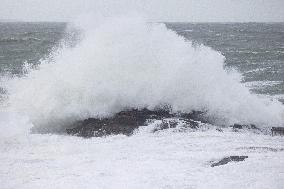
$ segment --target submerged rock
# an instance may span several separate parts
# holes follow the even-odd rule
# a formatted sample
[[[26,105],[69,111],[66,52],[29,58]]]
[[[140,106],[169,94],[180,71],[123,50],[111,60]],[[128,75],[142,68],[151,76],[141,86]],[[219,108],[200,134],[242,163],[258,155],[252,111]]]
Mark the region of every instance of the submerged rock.
[[[211,164],[211,167],[220,166],[220,165],[224,165],[230,162],[236,162],[243,161],[247,158],[249,157],[247,156],[228,156],[230,157],[226,157],[217,162]]]
[[[170,118],[180,118],[187,122],[194,128],[198,127],[197,121],[201,121],[205,122],[206,120],[204,116],[203,117],[204,112],[195,111],[186,114],[186,113],[173,114],[168,110],[158,109],[160,110],[156,110],[140,109],[142,110],[134,109],[122,111],[109,118],[104,118],[100,119],[96,118],[89,118],[85,120],[77,122],[73,124],[73,128],[69,129],[66,129],[67,134],[79,136],[88,138],[89,137],[100,137],[110,135],[123,134],[128,136],[133,134],[134,130],[141,126],[145,125],[148,120],[162,120],[162,123],[159,128],[156,128],[153,132],[160,130],[177,127],[178,123],[174,121],[165,121],[165,119]]]
[[[233,128],[233,131],[237,132],[237,131],[245,129],[247,130],[251,130],[258,131],[260,130],[256,125],[252,124],[247,124],[249,125],[243,124],[232,124],[234,125],[229,126]]]
[[[284,136],[284,127],[273,127],[272,126],[271,131],[272,136],[278,135],[283,136]]]

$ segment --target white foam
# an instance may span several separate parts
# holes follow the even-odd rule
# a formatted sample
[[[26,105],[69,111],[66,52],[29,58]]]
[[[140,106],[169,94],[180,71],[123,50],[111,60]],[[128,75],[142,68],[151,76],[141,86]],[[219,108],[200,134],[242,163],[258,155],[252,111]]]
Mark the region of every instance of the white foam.
[[[193,47],[191,43],[175,33],[167,29],[164,24],[157,24],[149,23],[143,18],[133,16],[132,18],[128,17],[104,18],[99,19],[91,17],[79,21],[80,28],[83,32],[83,39],[76,47],[62,49],[54,55],[54,62],[50,63],[43,61],[37,70],[30,69],[28,74],[24,77],[11,79],[5,83],[9,94],[8,106],[12,110],[26,113],[34,124],[46,124],[56,126],[61,122],[97,116],[107,116],[122,110],[126,107],[144,107],[151,108],[164,103],[170,104],[174,111],[206,110],[210,116],[215,118],[217,123],[224,124],[239,122],[244,123],[252,123],[271,126],[283,124],[283,106],[278,102],[261,99],[254,95],[241,83],[238,75],[229,73],[223,68],[224,58],[221,54],[206,46]]]
[[[247,82],[246,81],[245,86],[251,88],[255,88],[259,89],[260,88],[264,88],[273,86],[281,84],[284,81],[250,81],[252,82]]]
[[[2,147],[0,138],[0,176],[1,188],[5,189],[12,188],[34,189],[73,188],[99,189],[104,188],[171,188],[175,189],[186,188],[230,188],[234,189],[245,188],[279,188],[283,186],[284,138],[245,133],[208,131],[204,132],[172,132],[165,130],[157,133],[138,133],[132,137],[120,136],[114,136],[102,138],[83,139],[78,137],[71,137],[55,135],[28,135],[26,139],[18,137],[6,140]],[[233,155],[244,155],[249,157],[244,162],[229,162],[228,164],[216,167],[211,167],[211,163]]]

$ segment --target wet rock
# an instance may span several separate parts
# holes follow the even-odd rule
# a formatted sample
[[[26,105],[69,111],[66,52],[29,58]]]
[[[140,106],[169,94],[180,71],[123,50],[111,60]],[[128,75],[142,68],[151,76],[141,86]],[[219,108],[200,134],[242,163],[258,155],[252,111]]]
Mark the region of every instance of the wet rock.
[[[74,123],[65,127],[67,134],[83,137],[100,137],[110,135],[114,135],[121,134],[129,136],[133,134],[134,130],[141,126],[148,125],[149,120],[155,121],[160,120],[162,122],[156,126],[153,131],[154,132],[161,130],[172,128],[175,128],[179,125],[183,125],[178,129],[182,130],[193,129],[200,129],[200,126],[204,123],[210,123],[207,116],[206,117],[206,112],[198,111],[193,111],[189,113],[171,113],[171,108],[163,108],[155,110],[150,110],[145,108],[143,109],[130,109],[120,112],[109,118],[90,118],[80,121]],[[252,124],[248,125],[235,124],[231,126],[234,132],[238,132],[245,129],[250,130],[254,132],[260,132],[256,126]],[[216,129],[220,132],[224,131],[220,128]]]
[[[79,121],[74,124],[74,128],[66,130],[68,134],[85,137],[99,137],[114,134],[118,134],[131,135],[135,129],[144,124],[147,118],[152,118],[150,117],[158,118],[164,116],[168,116],[168,113],[160,111],[159,112],[151,111],[145,109],[141,110],[124,111],[117,113],[114,117],[108,118],[99,119],[95,118],[91,118],[81,121]]]
[[[283,136],[284,136],[284,127],[273,127],[272,126],[271,131],[272,136],[278,135]]]
[[[231,127],[233,127],[233,129],[242,129],[243,127],[244,126],[239,124],[235,124]]]
[[[200,129],[200,127],[202,124],[202,122],[198,121],[191,120],[186,118],[176,117],[169,119],[168,118],[160,120],[154,120],[152,121],[158,121],[158,123],[156,122],[156,124],[153,130],[152,131],[153,133],[159,131],[167,129],[176,128],[178,129],[174,131],[179,131],[181,132],[189,129],[194,130]]]
[[[220,128],[216,128],[217,131],[222,132],[224,131]]]
[[[261,130],[253,124],[247,124],[249,125],[242,124],[244,125],[240,124],[235,124],[230,126],[231,127],[232,127],[234,131],[237,131],[241,129],[245,129],[256,130]]]
[[[217,162],[211,164],[211,167],[220,166],[220,165],[224,165],[230,162],[236,162],[243,161],[247,158],[249,157],[247,156],[228,156],[230,157],[226,157]]]
[[[109,118],[104,118],[100,119],[96,118],[91,118],[81,121],[76,122],[70,128],[72,129],[66,129],[67,134],[83,137],[99,137],[109,135],[114,135],[121,134],[129,136],[129,135],[133,134],[134,130],[141,126],[145,125],[147,120],[163,120],[159,127],[155,131],[171,128],[175,128],[178,124],[176,120],[165,120],[171,118],[181,118],[186,122],[193,128],[198,128],[198,124],[197,124],[196,120],[200,121],[203,114],[204,113],[195,111],[185,114],[186,113],[180,114],[173,114],[167,109],[152,110],[144,109],[139,110],[137,109],[132,109],[130,110],[122,111]]]
[[[205,123],[209,123],[210,121],[206,115],[206,112],[204,111],[205,112],[201,111],[193,111],[189,113],[179,113],[178,115],[183,118],[189,120],[199,121]]]
[[[160,124],[159,124],[154,128],[153,132],[156,132],[162,130],[171,128],[175,128],[178,124],[178,121],[176,120],[167,120],[163,119]]]

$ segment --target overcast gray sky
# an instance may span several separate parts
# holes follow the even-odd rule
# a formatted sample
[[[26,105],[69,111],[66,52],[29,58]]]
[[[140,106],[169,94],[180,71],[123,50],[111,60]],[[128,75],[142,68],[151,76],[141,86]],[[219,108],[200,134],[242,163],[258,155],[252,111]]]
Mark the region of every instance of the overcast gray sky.
[[[103,14],[109,15],[133,11],[143,12],[150,19],[154,21],[178,21],[201,22],[246,22],[250,21],[263,22],[284,22],[284,0],[0,0],[0,19],[9,19],[27,21],[69,21],[81,14],[91,12],[95,13],[99,12]]]

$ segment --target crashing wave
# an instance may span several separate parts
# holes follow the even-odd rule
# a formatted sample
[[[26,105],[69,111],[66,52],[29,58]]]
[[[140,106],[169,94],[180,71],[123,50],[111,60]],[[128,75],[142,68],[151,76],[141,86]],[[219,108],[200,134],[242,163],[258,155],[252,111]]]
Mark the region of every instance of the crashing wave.
[[[224,58],[220,53],[202,45],[196,47],[191,43],[167,28],[163,23],[148,23],[143,17],[128,17],[105,18],[97,19],[91,18],[78,26],[83,33],[81,41],[73,48],[63,48],[54,53],[53,63],[43,61],[37,69],[32,69],[23,77],[10,79],[5,86],[9,94],[8,104],[10,109],[22,112],[28,115],[34,124],[46,127],[58,127],[72,121],[86,119],[92,117],[99,118],[111,116],[127,108],[147,108],[151,110],[162,104],[169,104],[174,112],[206,111],[208,116],[217,124],[225,125],[234,123],[253,124],[264,126],[283,125],[283,105],[277,101],[272,101],[260,98],[250,92],[240,81],[240,76],[234,72],[224,69]]]

